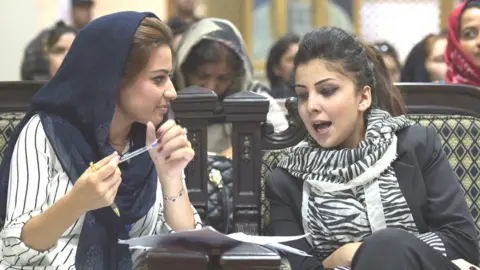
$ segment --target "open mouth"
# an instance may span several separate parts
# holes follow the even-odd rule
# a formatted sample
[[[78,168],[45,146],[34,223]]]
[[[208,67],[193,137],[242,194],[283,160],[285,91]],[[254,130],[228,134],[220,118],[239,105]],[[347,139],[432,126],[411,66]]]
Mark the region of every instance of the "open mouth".
[[[312,125],[314,129],[320,132],[325,131],[332,125],[332,122],[326,121],[321,121],[319,122],[313,123]]]

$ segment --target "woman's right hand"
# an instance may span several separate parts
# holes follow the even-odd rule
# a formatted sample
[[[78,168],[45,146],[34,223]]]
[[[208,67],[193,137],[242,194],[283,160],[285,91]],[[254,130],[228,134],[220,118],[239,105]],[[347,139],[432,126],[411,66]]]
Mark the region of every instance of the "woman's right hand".
[[[71,192],[73,196],[81,208],[85,212],[105,207],[112,205],[116,196],[118,188],[121,182],[121,172],[118,165],[120,159],[119,154],[115,152],[104,158],[95,164],[97,171],[95,172],[89,167],[80,177],[74,185]]]

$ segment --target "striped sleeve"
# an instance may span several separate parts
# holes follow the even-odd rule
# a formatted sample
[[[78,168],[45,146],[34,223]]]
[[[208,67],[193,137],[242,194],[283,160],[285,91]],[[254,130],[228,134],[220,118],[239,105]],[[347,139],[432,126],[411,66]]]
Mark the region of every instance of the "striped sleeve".
[[[47,202],[49,178],[49,150],[47,147],[47,139],[40,121],[39,117],[33,117],[23,129],[17,141],[12,157],[11,163],[5,225],[0,235],[0,240],[3,242],[2,249],[4,260],[11,265],[21,266],[24,265],[30,265],[34,262],[41,259],[50,252],[48,250],[41,252],[28,247],[22,241],[20,237],[22,229],[26,222],[34,216],[41,214],[48,206]]]
[[[425,233],[417,235],[418,238],[430,246],[434,249],[440,252],[442,255],[447,256],[446,251],[444,244],[439,236],[433,232],[428,232],[426,233]]]
[[[351,270],[351,268],[349,267],[337,267],[333,270]]]
[[[165,219],[163,209],[163,203],[160,208],[160,210],[158,218],[158,222],[155,231],[156,234],[172,233],[174,231],[168,224]],[[193,208],[193,204],[191,207],[193,212],[194,220],[195,220],[194,229],[201,229],[203,225],[200,217],[198,213],[194,207]],[[186,174],[182,173],[182,178],[183,184],[185,188],[185,191],[188,190],[186,186],[185,179],[185,175]]]

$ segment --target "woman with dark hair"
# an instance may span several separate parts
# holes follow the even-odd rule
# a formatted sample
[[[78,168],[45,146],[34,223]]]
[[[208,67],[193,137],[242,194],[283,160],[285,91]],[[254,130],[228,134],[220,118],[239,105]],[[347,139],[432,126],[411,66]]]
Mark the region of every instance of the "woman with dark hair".
[[[291,83],[291,73],[293,69],[293,60],[298,49],[298,44],[301,38],[297,35],[289,34],[280,39],[272,46],[268,55],[266,66],[267,76],[270,83],[272,97],[277,98],[286,98],[296,96]]]
[[[374,48],[379,52],[382,57],[384,62],[391,77],[393,82],[399,82],[400,80],[401,66],[400,62],[398,58],[398,54],[395,48],[390,43],[386,42],[377,42],[373,44]]]
[[[446,33],[444,32],[438,34],[429,34],[417,44],[413,47],[406,59],[405,64],[402,70],[401,77],[401,82],[444,82],[447,68],[443,57],[447,43]]]
[[[480,87],[480,1],[476,0],[467,0],[458,5],[451,13],[448,20],[448,41],[447,48],[445,52],[445,59],[448,68],[446,76],[446,83],[466,84]]]
[[[305,140],[296,146],[286,149],[283,157],[266,180],[266,195],[271,207],[270,224],[265,233],[279,236],[309,234],[306,239],[294,240],[288,244],[309,253],[314,257],[304,257],[286,254],[293,269],[353,269],[360,270],[383,269],[452,269],[458,269],[450,260],[461,259],[477,264],[479,260],[478,234],[459,183],[441,146],[440,140],[434,129],[418,126],[413,126],[405,116],[404,104],[399,90],[394,87],[381,55],[377,51],[339,28],[330,27],[318,29],[306,34],[300,43],[294,63],[295,90],[298,98],[298,112],[309,134]]]
[[[46,44],[48,53],[49,73],[50,77],[54,76],[60,66],[69,50],[76,36],[77,30],[72,27],[67,26],[62,20],[56,24],[54,28],[50,30],[47,36],[47,40]]]
[[[240,91],[251,91],[262,95],[268,98],[270,102],[269,111],[267,115],[267,121],[273,125],[275,131],[285,130],[288,126],[285,114],[270,94],[270,89],[253,79],[253,68],[247,53],[244,42],[240,33],[232,23],[226,20],[215,18],[205,18],[192,25],[184,35],[177,48],[177,61],[174,75],[176,87],[180,90],[191,85],[196,85],[214,91],[221,102],[224,98]],[[208,126],[208,151],[223,154],[231,157],[231,125],[226,123],[213,123]]]
[[[169,75],[173,68],[171,30],[152,13],[120,12],[101,17],[93,21],[81,30],[57,73],[32,99],[29,110],[10,138],[0,171],[0,216],[3,226],[0,236],[0,269],[102,269],[131,270],[135,260],[142,250],[131,251],[127,245],[120,244],[118,240],[197,228],[201,227],[200,218],[190,203],[182,171],[195,155],[183,129],[171,120],[165,121],[170,101],[177,97]],[[151,144],[158,142],[150,151],[120,164],[120,157]]]

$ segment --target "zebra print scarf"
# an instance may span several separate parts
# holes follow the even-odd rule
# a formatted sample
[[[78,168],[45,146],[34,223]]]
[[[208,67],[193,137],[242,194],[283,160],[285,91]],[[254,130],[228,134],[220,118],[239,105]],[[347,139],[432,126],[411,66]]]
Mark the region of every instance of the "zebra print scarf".
[[[322,261],[343,244],[360,241],[374,232],[387,227],[400,228],[415,234],[418,232],[409,208],[398,184],[394,169],[390,164],[397,158],[397,137],[394,133],[410,125],[405,116],[392,117],[385,111],[373,109],[368,116],[365,139],[354,149],[329,150],[321,148],[310,136],[303,142],[286,150],[284,158],[279,162],[278,166],[287,170],[291,175],[304,180],[302,204],[303,225],[305,232],[311,234],[307,238],[314,249],[314,254]]]

